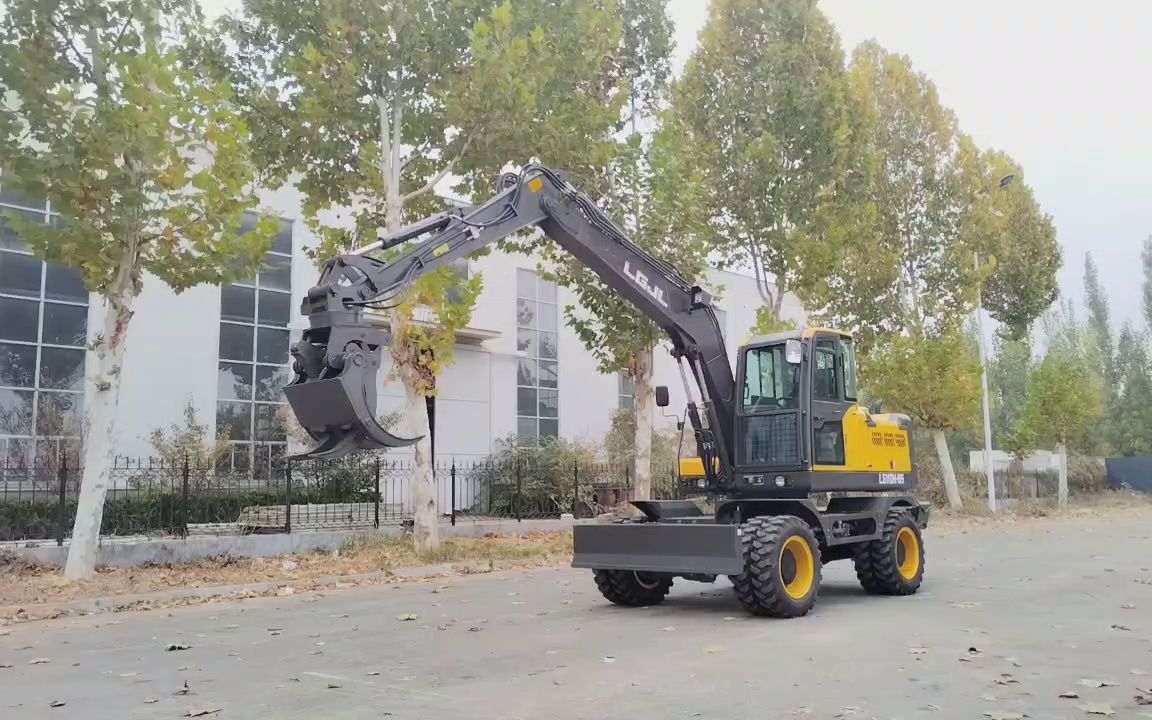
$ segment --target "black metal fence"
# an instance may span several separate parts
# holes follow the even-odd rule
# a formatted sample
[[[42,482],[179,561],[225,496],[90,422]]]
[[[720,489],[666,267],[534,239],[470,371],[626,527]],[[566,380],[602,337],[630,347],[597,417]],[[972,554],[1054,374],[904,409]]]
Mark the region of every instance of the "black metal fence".
[[[104,536],[184,536],[209,534],[280,533],[307,530],[354,529],[407,524],[412,520],[417,479],[414,464],[366,452],[340,461],[278,461],[260,474],[237,473],[183,459],[176,461],[118,459],[109,471],[101,530]],[[429,483],[445,522],[455,523],[458,518],[555,518],[566,513],[585,518],[610,511],[632,498],[634,486],[630,467],[578,462],[566,467],[553,463],[507,459],[460,462],[449,460],[435,464]],[[53,540],[62,545],[74,524],[81,474],[67,457],[55,463],[36,467],[0,467],[0,540]],[[653,498],[680,498],[690,489],[679,486],[672,468],[653,468]]]

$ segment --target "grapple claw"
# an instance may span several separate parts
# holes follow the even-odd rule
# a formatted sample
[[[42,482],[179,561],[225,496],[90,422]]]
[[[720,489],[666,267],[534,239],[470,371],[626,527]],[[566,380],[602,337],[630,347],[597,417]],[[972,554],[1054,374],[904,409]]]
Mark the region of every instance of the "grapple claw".
[[[350,346],[343,358],[343,367],[338,375],[312,378],[301,372],[283,391],[298,420],[311,437],[320,442],[317,446],[305,452],[293,455],[295,459],[338,459],[358,450],[406,447],[414,444],[422,438],[406,438],[395,435],[380,425],[376,418],[376,373],[379,363],[375,353],[367,352],[359,346]]]

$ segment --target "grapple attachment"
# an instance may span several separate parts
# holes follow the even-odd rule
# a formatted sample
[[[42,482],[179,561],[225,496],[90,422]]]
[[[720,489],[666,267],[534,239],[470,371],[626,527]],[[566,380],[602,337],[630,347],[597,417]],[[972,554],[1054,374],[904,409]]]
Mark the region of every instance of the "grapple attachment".
[[[376,378],[380,363],[380,345],[349,342],[342,353],[333,355],[328,349],[328,345],[310,342],[306,333],[305,339],[293,348],[295,378],[284,390],[286,398],[301,425],[319,445],[306,452],[297,454],[293,458],[338,459],[358,450],[403,447],[413,445],[422,438],[401,438],[381,426],[376,418]]]

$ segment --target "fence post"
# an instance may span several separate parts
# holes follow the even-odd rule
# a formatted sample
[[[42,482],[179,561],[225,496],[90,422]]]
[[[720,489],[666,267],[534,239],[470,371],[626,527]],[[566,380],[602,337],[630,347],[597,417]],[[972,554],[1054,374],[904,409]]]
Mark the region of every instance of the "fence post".
[[[374,527],[378,529],[380,526],[380,519],[379,515],[380,511],[381,496],[380,489],[380,459],[378,455],[375,458],[375,465],[374,469],[375,475],[374,515]]]
[[[66,511],[67,455],[66,451],[62,451],[60,455],[60,463],[57,470],[58,482],[57,535],[57,545],[62,547],[65,536]]]
[[[522,480],[522,476],[519,457],[517,457],[515,468],[516,490],[516,494],[514,498],[515,512],[515,517],[518,523],[521,521]]]
[[[288,458],[286,462],[285,487],[285,533],[291,533],[291,512],[292,498],[291,494],[292,486],[292,461]]]
[[[185,454],[182,469],[182,493],[181,516],[181,525],[183,537],[188,538],[189,498],[190,474],[190,465],[188,456]]]
[[[455,505],[456,493],[456,466],[454,456],[453,458],[450,470],[450,477],[451,481],[450,486],[451,500],[450,498],[451,512],[451,526],[456,526],[456,509]]]
[[[573,517],[574,519],[578,519],[579,506],[579,474],[578,469],[579,465],[578,460],[574,459],[573,462],[573,487],[574,495],[572,511]]]

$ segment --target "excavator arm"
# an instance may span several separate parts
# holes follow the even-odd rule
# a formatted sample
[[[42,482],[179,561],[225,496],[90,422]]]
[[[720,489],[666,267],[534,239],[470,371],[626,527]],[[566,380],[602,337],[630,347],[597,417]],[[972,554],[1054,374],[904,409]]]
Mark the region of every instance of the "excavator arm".
[[[303,456],[337,458],[357,450],[407,446],[420,438],[401,438],[382,428],[376,420],[376,375],[381,363],[381,349],[391,341],[387,332],[365,319],[365,308],[388,308],[401,299],[408,285],[418,277],[524,230],[538,228],[668,333],[689,400],[688,412],[711,487],[719,489],[726,485],[733,465],[735,385],[723,338],[707,292],[681,278],[674,268],[631,242],[591,199],[573,188],[560,173],[539,165],[528,165],[520,173],[506,173],[499,181],[496,196],[475,207],[442,213],[399,230],[358,251],[328,260],[317,285],[309,291],[300,308],[311,324],[292,351],[294,378],[284,392],[301,425],[320,444]],[[385,261],[367,255],[419,240],[413,247]],[[700,403],[696,402],[691,385],[698,387]]]

